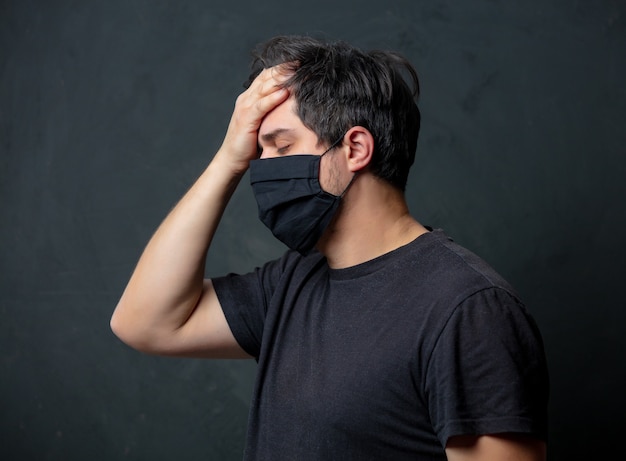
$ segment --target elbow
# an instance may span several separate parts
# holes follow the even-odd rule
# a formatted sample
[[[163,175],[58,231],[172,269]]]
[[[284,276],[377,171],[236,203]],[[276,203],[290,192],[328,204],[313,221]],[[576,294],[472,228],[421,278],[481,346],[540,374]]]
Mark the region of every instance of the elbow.
[[[137,342],[133,340],[134,336],[131,328],[129,328],[129,323],[120,312],[120,305],[118,304],[110,320],[110,327],[115,336],[123,342],[131,347],[136,348],[134,344]]]
[[[158,351],[147,338],[128,328],[114,316],[111,320],[110,325],[112,331],[118,339],[131,348],[143,353],[150,354],[158,354]]]
[[[110,327],[115,336],[127,345],[136,350],[146,353],[154,353],[151,349],[149,341],[145,334],[139,326],[140,324],[125,314],[125,311],[121,303],[116,308],[110,320]]]
[[[121,300],[112,315],[110,322],[110,327],[113,333],[124,343],[128,346],[142,353],[153,355],[161,355],[165,356],[172,355],[170,348],[171,339],[172,335],[166,332],[156,324],[148,322],[145,318],[142,310],[131,309]]]
[[[126,343],[125,337],[126,337],[124,326],[124,321],[120,317],[122,316],[118,313],[119,305],[114,312],[110,320],[110,327],[112,332],[121,340]]]

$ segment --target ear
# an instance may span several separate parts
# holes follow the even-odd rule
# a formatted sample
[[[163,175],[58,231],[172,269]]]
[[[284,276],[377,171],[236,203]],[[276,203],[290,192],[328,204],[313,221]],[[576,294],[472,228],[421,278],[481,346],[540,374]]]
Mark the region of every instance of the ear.
[[[356,172],[362,170],[368,166],[372,157],[374,149],[374,140],[370,131],[362,126],[354,126],[345,133],[343,140],[343,145],[347,147],[349,150],[347,154],[347,161],[348,167],[351,172]]]

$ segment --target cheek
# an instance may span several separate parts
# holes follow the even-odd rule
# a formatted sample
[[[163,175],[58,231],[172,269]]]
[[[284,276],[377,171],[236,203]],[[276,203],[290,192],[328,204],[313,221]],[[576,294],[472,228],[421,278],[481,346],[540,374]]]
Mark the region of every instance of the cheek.
[[[319,177],[320,185],[323,190],[336,196],[341,195],[349,181],[345,181],[345,171],[341,167],[340,162],[338,162],[334,156],[325,155],[321,160]]]

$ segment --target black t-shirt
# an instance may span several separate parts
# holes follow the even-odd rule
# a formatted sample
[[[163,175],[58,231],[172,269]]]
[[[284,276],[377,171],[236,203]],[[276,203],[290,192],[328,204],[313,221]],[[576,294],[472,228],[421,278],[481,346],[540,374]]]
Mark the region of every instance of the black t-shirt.
[[[481,259],[453,242],[438,229],[376,259],[345,269],[331,270],[318,252],[305,257],[291,251],[249,274],[216,278],[213,282],[231,330],[242,348],[257,359],[259,367],[251,407],[245,460],[444,460],[446,440],[452,435],[515,432],[546,439],[548,380],[542,341],[538,329],[512,288]]]

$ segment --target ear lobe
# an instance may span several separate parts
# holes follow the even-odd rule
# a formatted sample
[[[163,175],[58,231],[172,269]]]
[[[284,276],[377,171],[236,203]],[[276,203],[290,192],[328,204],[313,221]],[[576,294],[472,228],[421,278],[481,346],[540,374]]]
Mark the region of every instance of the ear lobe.
[[[368,166],[372,157],[374,149],[374,140],[370,131],[362,126],[355,126],[347,131],[344,137],[344,145],[348,145],[349,151],[347,160],[350,171],[355,172],[362,170]]]

